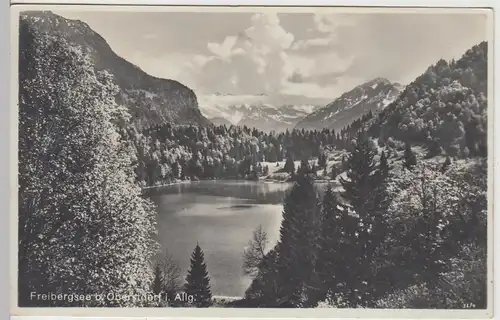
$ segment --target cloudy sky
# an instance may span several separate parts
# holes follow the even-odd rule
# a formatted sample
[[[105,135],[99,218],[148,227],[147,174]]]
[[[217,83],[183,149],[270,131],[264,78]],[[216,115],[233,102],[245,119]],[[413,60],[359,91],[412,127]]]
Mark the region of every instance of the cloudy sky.
[[[413,13],[371,13],[343,14],[219,12],[153,12],[55,12],[65,17],[84,21],[105,38],[115,52],[154,76],[177,80],[194,89],[198,95],[208,95],[218,92],[239,96],[260,95],[279,97],[296,97],[307,102],[329,102],[342,93],[375,77],[385,77],[391,81],[406,84],[422,73],[431,64],[442,58],[447,59],[458,58],[470,47],[486,39],[486,17],[481,11],[474,14],[470,12],[461,14]]]

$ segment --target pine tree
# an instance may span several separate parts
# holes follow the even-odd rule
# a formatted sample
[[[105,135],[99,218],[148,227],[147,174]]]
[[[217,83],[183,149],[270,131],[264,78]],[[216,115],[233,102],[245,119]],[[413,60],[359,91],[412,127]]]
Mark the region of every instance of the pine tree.
[[[339,178],[344,190],[342,196],[348,203],[356,217],[357,221],[354,234],[356,235],[355,246],[349,249],[349,254],[353,253],[358,256],[357,263],[351,266],[351,272],[357,281],[350,284],[350,289],[356,290],[356,294],[352,294],[349,298],[349,303],[355,305],[358,303],[365,304],[370,297],[369,288],[372,286],[370,277],[371,273],[370,268],[371,260],[374,250],[373,243],[373,236],[376,232],[373,228],[375,221],[374,213],[376,205],[374,202],[376,181],[374,158],[375,152],[370,148],[368,138],[364,132],[360,132],[357,137],[353,152],[349,155],[347,162],[347,179]]]
[[[366,220],[366,223],[370,226],[371,230],[370,234],[367,236],[368,242],[366,246],[366,257],[367,261],[373,261],[377,258],[377,247],[381,245],[387,236],[387,226],[383,215],[387,212],[390,202],[390,196],[387,185],[390,169],[384,152],[382,152],[378,169],[375,176],[373,193],[372,198],[372,211],[370,215]],[[382,295],[385,294],[385,289],[390,286],[385,287],[380,284],[387,282],[383,275],[375,272],[371,275],[370,282],[380,283],[376,286],[371,286],[369,290],[366,293],[367,298],[365,303],[372,303]]]
[[[330,177],[332,180],[336,179],[339,173],[339,171],[336,165],[333,165],[331,169],[330,176]]]
[[[154,277],[152,285],[152,292],[157,295],[163,293],[163,281],[164,281],[160,264],[158,263],[156,263],[154,269]]]
[[[341,171],[345,171],[347,169],[346,158],[345,160],[345,155],[342,155],[341,164]]]
[[[403,163],[404,168],[409,169],[407,170],[412,170],[413,168],[417,163],[416,155],[414,153],[411,149],[411,145],[407,142],[405,145],[405,147]]]
[[[277,246],[278,256],[278,272],[277,287],[279,288],[278,297],[269,297],[277,300],[279,306],[307,306],[309,302],[309,296],[313,296],[316,294],[314,285],[315,281],[314,266],[316,246],[316,240],[318,235],[319,215],[319,201],[312,180],[307,176],[300,175],[291,190],[286,197],[284,203],[283,218],[280,230],[280,239]]]
[[[191,262],[190,269],[186,277],[186,282],[185,289],[187,294],[194,296],[195,301],[194,304],[198,307],[209,307],[212,303],[212,295],[210,287],[210,280],[205,262],[204,261],[204,254],[199,244],[197,244],[192,254],[191,258]]]
[[[321,168],[326,168],[327,162],[327,158],[325,154],[323,153],[322,152],[318,158],[318,167]]]
[[[361,217],[365,216],[370,208],[369,205],[369,196],[373,189],[373,177],[371,176],[374,171],[375,167],[373,159],[375,154],[373,150],[369,147],[368,140],[364,133],[359,133],[354,150],[349,156],[346,164],[347,170],[347,179],[340,178],[340,181],[344,189],[343,196],[353,207],[356,213]]]
[[[265,165],[263,169],[263,175],[266,176],[269,174],[269,166],[267,165]]]
[[[300,165],[300,166],[297,171],[297,174],[302,175],[306,175],[312,172],[312,170],[307,159],[302,159]]]
[[[338,250],[341,236],[339,223],[340,213],[340,205],[335,194],[333,193],[332,186],[328,185],[324,194],[321,209],[321,229],[318,244],[319,249],[318,253],[318,257],[316,265],[316,271],[320,280],[320,288],[318,300],[322,300],[326,298],[328,294],[336,290],[338,281],[337,276],[341,276],[337,272],[339,264],[344,264]]]
[[[451,160],[449,156],[446,156],[446,158],[441,168],[441,171],[444,172],[448,169],[447,168],[451,165]]]
[[[289,155],[286,160],[284,168],[284,171],[292,174],[292,176],[295,172],[295,165],[292,157]]]
[[[316,174],[318,168],[317,167],[315,163],[313,163],[311,167],[310,173],[315,174]]]
[[[389,170],[390,170],[385,152],[383,150],[380,157],[379,170],[379,172],[382,178],[383,179],[387,178],[389,174]]]

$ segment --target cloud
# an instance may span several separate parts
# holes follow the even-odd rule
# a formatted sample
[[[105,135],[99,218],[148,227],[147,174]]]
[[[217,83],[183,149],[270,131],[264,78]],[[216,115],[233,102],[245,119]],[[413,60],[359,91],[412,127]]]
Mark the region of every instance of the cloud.
[[[382,13],[378,14],[332,14],[328,15],[318,14],[314,15],[315,31],[319,36],[317,38],[298,42],[292,46],[298,54],[313,56],[324,53],[335,53],[339,58],[353,61],[344,76],[357,77],[363,76],[367,81],[374,77],[385,77],[391,80],[406,83],[425,71],[427,67],[441,58],[447,59],[458,58],[470,47],[484,40],[486,36],[485,15],[466,13],[461,14],[397,13]]]
[[[301,72],[295,71],[287,80],[292,83],[301,83],[306,82],[306,78],[300,73]]]
[[[486,35],[485,31],[484,16],[467,14],[359,14],[355,15],[337,14],[318,14],[309,16],[309,25],[314,26],[313,30],[293,34],[284,28],[280,18],[285,19],[283,14],[255,14],[248,17],[247,26],[236,29],[225,36],[218,36],[218,41],[204,39],[203,50],[192,53],[174,53],[153,59],[142,57],[142,66],[155,75],[176,79],[193,88],[197,93],[204,94],[219,92],[241,95],[258,95],[263,93],[269,96],[290,95],[329,99],[375,77],[384,77],[404,84],[412,80],[440,58],[449,59],[458,57],[470,47],[483,40]],[[286,24],[295,26],[303,21],[288,14]]]
[[[347,27],[356,26],[362,15],[346,14],[323,14],[319,13],[314,15],[314,20],[316,28],[319,32],[328,34],[333,37],[339,29],[343,27]]]
[[[287,52],[294,40],[294,36],[281,26],[277,14],[255,14],[250,18],[251,25],[235,35],[226,36],[222,43],[210,42],[206,45],[210,55],[196,58],[203,64],[193,65],[189,73],[196,74],[197,82],[196,86],[204,92],[254,93],[254,94],[279,92],[289,76],[293,71]]]
[[[209,42],[207,45],[208,50],[212,52],[215,56],[223,60],[229,60],[233,55],[242,54],[246,52],[241,48],[234,48],[235,45],[239,37],[234,36],[230,36],[225,38],[224,42],[222,44]]]
[[[271,96],[275,95],[300,93],[318,97],[324,94],[323,98],[329,98],[332,93],[331,85],[338,85],[339,79],[351,65],[354,57],[341,58],[332,48],[335,37],[329,35],[326,30],[332,31],[334,24],[321,20],[323,33],[314,38],[296,40],[293,34],[284,29],[277,14],[253,14],[250,19],[250,26],[227,36],[221,42],[211,41],[206,44],[207,54],[194,56],[193,61],[185,65],[183,71],[178,73],[181,80],[185,79],[194,86],[195,91],[204,94],[219,92],[235,94],[265,94]],[[322,49],[311,53],[311,48],[316,48]]]
[[[295,50],[304,50],[313,47],[325,47],[329,46],[332,40],[330,38],[326,37],[327,38],[317,38],[302,40],[300,40],[296,42],[292,45],[292,49]]]

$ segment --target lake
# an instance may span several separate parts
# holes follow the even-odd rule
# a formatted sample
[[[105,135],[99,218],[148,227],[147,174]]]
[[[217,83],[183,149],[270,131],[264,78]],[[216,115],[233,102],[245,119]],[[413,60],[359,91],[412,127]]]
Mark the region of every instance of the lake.
[[[157,206],[158,214],[158,239],[161,245],[170,252],[182,270],[183,282],[190,265],[190,255],[198,242],[205,254],[205,260],[211,280],[212,294],[222,296],[241,297],[252,281],[242,273],[242,254],[252,236],[252,233],[260,224],[267,233],[270,242],[269,246],[274,246],[279,238],[279,232],[282,216],[282,201],[292,183],[216,180],[218,181],[203,181],[173,185],[155,190],[150,196]]]

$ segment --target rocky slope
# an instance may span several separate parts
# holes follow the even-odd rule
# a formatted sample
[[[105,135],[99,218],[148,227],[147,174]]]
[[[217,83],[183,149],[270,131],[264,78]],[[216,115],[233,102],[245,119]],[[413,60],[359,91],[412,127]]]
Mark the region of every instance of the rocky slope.
[[[115,83],[119,86],[120,91],[117,97],[117,101],[128,107],[135,125],[139,128],[143,128],[167,122],[178,124],[185,124],[189,123],[206,125],[210,123],[201,113],[198,107],[197,97],[191,89],[176,81],[157,78],[149,75],[136,66],[117,55],[110,47],[104,38],[94,31],[83,21],[67,19],[48,11],[32,11],[22,13],[20,17],[20,28],[26,27],[31,28],[33,35],[37,32],[48,33],[56,37],[60,37],[73,44],[80,46],[89,53],[94,62],[97,70],[106,70],[113,75]]]
[[[230,99],[216,99],[221,97],[217,94],[212,97],[204,97],[203,101],[200,105],[201,113],[216,124],[230,124],[255,128],[265,132],[275,131],[278,132],[293,128],[297,123],[309,114],[321,107],[320,105],[298,104],[277,104],[266,101],[266,97],[250,97],[240,96],[228,96],[222,97]]]
[[[329,104],[304,118],[295,127],[299,129],[318,129],[327,128],[336,130],[340,130],[362,116],[370,111],[374,112],[380,109],[382,109],[396,99],[400,92],[401,86],[396,83],[392,83],[386,79],[382,78],[378,78],[358,86],[343,94],[338,98]]]

